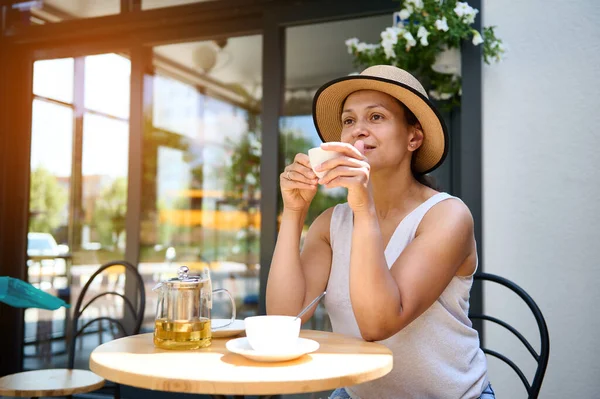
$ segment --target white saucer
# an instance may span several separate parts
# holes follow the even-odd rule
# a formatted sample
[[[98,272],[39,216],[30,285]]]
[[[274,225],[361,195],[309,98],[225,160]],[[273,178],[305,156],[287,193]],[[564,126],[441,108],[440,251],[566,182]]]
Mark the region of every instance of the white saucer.
[[[243,320],[234,320],[234,322],[224,327],[219,327],[227,324],[231,319],[211,319],[211,326],[212,336],[215,338],[233,337],[245,331],[245,324]]]
[[[309,353],[316,351],[319,347],[319,343],[313,340],[304,338],[299,338],[296,346],[285,352],[267,353],[258,352],[252,349],[246,337],[229,340],[226,344],[226,348],[233,353],[239,354],[249,359],[262,362],[274,362],[285,361],[295,359]]]

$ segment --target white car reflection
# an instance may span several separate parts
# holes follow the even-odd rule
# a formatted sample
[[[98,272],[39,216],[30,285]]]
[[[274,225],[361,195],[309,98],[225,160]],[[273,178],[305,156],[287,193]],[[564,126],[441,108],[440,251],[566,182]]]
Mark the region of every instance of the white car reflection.
[[[58,245],[56,241],[52,235],[48,233],[34,232],[28,232],[28,241],[27,254],[29,258],[27,262],[29,275],[30,279],[35,276],[40,281],[42,276],[48,276],[53,277],[66,275],[66,260],[60,257],[68,254],[69,247],[65,245]],[[50,288],[48,287],[39,287],[42,288]]]

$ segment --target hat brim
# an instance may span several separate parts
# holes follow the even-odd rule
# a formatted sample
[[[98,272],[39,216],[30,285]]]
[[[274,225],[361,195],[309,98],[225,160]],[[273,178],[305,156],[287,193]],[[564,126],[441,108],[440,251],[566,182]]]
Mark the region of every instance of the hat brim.
[[[402,102],[416,116],[423,130],[424,138],[421,147],[415,152],[413,161],[414,169],[417,173],[425,174],[434,170],[442,164],[448,153],[448,133],[446,125],[440,113],[427,97],[411,87],[397,81],[368,75],[357,75],[339,78],[324,85],[316,92],[313,102],[313,120],[319,136],[323,142],[340,141],[343,126],[341,118],[343,104],[348,96],[354,92],[362,90],[374,90],[388,94]]]

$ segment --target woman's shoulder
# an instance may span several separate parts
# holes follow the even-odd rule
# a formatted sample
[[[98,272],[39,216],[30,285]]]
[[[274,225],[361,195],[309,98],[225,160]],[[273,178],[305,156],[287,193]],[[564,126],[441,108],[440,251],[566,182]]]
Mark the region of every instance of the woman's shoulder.
[[[459,198],[443,192],[434,195],[428,200],[433,202],[430,208],[424,215],[419,227],[420,232],[438,228],[442,225],[456,228],[459,231],[472,231],[474,223],[471,212],[467,205]]]

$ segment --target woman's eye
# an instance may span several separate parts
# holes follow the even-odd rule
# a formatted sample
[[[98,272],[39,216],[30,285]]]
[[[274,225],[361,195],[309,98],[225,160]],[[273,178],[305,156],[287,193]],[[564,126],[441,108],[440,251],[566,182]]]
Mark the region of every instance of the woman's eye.
[[[343,125],[349,125],[354,121],[351,118],[347,118],[343,120]]]
[[[383,119],[383,116],[379,114],[373,114],[371,117],[371,119],[376,121],[379,120]]]

